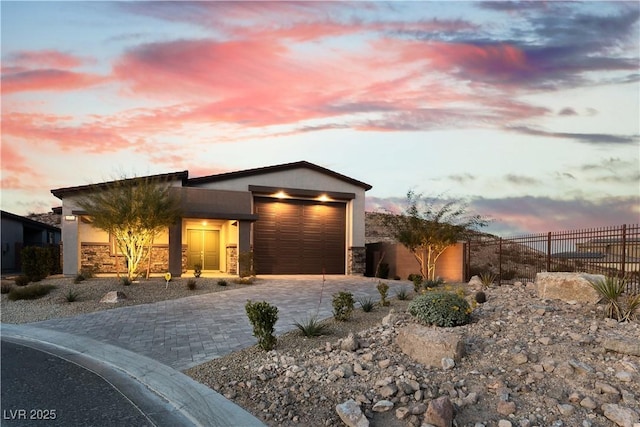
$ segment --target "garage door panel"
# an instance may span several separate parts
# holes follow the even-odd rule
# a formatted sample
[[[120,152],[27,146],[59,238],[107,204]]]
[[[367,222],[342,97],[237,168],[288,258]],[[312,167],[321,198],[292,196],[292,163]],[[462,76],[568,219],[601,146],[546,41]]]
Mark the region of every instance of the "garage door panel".
[[[346,211],[344,203],[319,203],[312,201],[293,200],[281,201],[264,198],[255,198],[255,211],[260,216],[254,227],[254,255],[256,262],[256,269],[259,274],[320,274],[324,271],[329,274],[345,274],[345,253]]]

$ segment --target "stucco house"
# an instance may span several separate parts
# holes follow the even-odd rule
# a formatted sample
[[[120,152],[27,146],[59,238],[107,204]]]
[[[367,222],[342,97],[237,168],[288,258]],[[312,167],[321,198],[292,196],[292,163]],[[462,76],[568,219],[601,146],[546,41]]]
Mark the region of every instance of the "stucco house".
[[[182,202],[183,218],[155,240],[151,258],[152,271],[157,273],[169,271],[175,278],[192,269],[196,263],[200,263],[204,272],[238,274],[238,258],[240,254],[253,252],[256,274],[365,274],[365,192],[373,187],[368,184],[305,161],[291,163],[194,178],[189,178],[188,171],[176,172],[157,176],[169,182],[173,193]],[[85,267],[95,268],[98,273],[116,273],[116,246],[108,233],[95,228],[74,201],[88,191],[94,191],[103,184],[51,189],[52,194],[62,201],[63,274],[74,275]],[[124,262],[121,257],[118,262],[121,270]]]

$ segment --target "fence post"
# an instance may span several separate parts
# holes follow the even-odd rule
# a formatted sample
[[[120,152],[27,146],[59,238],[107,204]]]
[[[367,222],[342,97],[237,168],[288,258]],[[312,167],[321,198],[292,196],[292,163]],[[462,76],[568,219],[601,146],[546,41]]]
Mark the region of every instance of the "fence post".
[[[498,262],[499,267],[498,274],[498,284],[501,285],[502,283],[502,242],[503,240],[501,236],[499,239],[499,243]]]
[[[546,267],[546,271],[550,273],[551,267],[551,232],[548,232],[547,239],[547,248]]]
[[[622,229],[622,250],[621,265],[621,269],[622,277],[626,276],[625,275],[626,253],[626,224],[623,224]]]

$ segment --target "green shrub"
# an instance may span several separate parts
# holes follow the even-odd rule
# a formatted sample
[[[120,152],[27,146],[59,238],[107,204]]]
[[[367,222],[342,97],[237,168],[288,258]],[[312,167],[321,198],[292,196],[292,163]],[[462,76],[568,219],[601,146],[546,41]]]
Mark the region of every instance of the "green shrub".
[[[217,282],[218,287],[219,286],[223,286],[223,287],[228,285],[227,281],[223,279],[219,279]]]
[[[364,312],[372,312],[375,307],[375,303],[372,299],[367,297],[368,298],[362,298],[358,300],[358,302]]]
[[[98,269],[96,266],[83,266],[81,269],[80,273],[84,278],[85,279],[89,279],[94,278]]]
[[[480,304],[482,304],[486,302],[487,300],[485,292],[481,291],[477,291],[475,295],[475,301]]]
[[[389,287],[386,283],[380,281],[377,286],[377,289],[381,297],[380,305],[384,306],[388,306],[390,303],[387,299]]]
[[[352,293],[343,291],[333,294],[333,299],[332,301],[334,318],[339,321],[346,321],[350,319],[354,308],[355,302]]]
[[[127,277],[122,277],[121,280],[121,284],[124,286],[130,286],[132,285],[132,281]]]
[[[295,322],[294,325],[305,337],[315,337],[319,336],[324,335],[328,332],[328,325],[320,322],[316,316],[312,316],[300,322]]]
[[[46,248],[31,246],[29,246],[22,249],[21,254],[22,267],[24,275],[28,277],[30,281],[35,282],[39,281],[45,278],[49,275],[50,263],[50,255]]]
[[[81,273],[80,273],[76,275],[73,282],[75,283],[73,284],[77,284],[85,280],[85,276]]]
[[[20,275],[15,278],[15,282],[16,286],[25,286],[29,284],[30,282],[29,278],[25,275]]]
[[[186,285],[188,289],[193,291],[194,290],[197,288],[197,283],[195,279],[189,279],[186,284]]]
[[[409,305],[408,309],[409,313],[424,323],[444,327],[450,327],[463,325],[469,323],[470,319],[471,308],[465,299],[456,294],[448,292],[430,292],[416,297]]]
[[[429,289],[437,287],[445,283],[443,279],[438,277],[434,280],[428,280],[424,281],[422,285],[425,289]]]
[[[65,298],[67,302],[74,302],[78,300],[80,293],[73,290],[68,290],[66,294],[65,293]]]
[[[234,279],[234,283],[239,284],[247,284],[245,285],[253,284],[255,280],[255,277],[251,276],[248,276],[244,277],[240,277],[236,279]]]
[[[415,293],[419,293],[421,289],[423,280],[422,276],[418,274],[411,274],[408,276],[408,280],[412,281],[414,286],[414,291]]]
[[[398,300],[408,300],[409,298],[408,292],[407,291],[405,287],[403,287],[396,291],[396,295]]]
[[[35,284],[30,285],[21,287],[15,287],[11,289],[8,295],[8,299],[13,301],[18,300],[38,299],[48,294],[51,290],[57,288],[53,285]]]
[[[0,285],[0,293],[2,294],[8,294],[13,287],[13,285],[14,284],[5,282]]]
[[[278,319],[278,308],[264,301],[254,303],[248,300],[245,306],[246,313],[253,327],[253,335],[257,338],[259,347],[267,351],[271,350],[275,347],[277,340],[273,334],[274,332],[274,326]]]

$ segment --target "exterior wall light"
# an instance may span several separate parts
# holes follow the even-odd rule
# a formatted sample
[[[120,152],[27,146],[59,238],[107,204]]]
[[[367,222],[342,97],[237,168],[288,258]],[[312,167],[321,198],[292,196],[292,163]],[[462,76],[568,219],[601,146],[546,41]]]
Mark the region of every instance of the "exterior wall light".
[[[321,194],[323,195],[318,196],[317,200],[323,202],[327,202],[331,200],[326,194]]]
[[[65,221],[76,221],[77,217],[74,215],[65,215]]]
[[[274,194],[274,197],[281,199],[287,198],[288,197],[286,193],[283,191],[278,191],[278,192]]]

